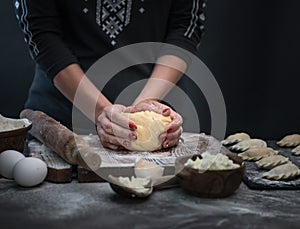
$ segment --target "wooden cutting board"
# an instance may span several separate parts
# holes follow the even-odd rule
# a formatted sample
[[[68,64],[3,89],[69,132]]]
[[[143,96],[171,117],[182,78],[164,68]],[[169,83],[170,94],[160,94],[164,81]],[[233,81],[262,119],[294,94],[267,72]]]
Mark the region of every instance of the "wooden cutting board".
[[[28,144],[28,150],[29,156],[38,158],[42,160],[47,164],[48,170],[46,180],[52,182],[58,183],[62,183],[71,182],[72,180],[72,165],[71,165],[66,162],[54,152],[38,141],[36,140],[31,140]]]
[[[116,176],[134,176],[134,165],[135,161],[138,156],[145,160],[155,163],[165,168],[164,175],[170,175],[174,174],[175,159],[180,156],[193,154],[205,151],[206,149],[211,148],[217,149],[221,147],[222,150],[227,150],[226,148],[221,146],[219,141],[209,135],[190,133],[183,133],[178,146],[168,149],[152,152],[120,151],[116,151],[104,148],[101,144],[97,135],[82,135],[83,139],[88,142],[90,146],[99,154],[102,160],[101,166],[96,170],[92,171],[79,166],[76,166],[72,173],[72,166],[67,163],[54,152],[36,140],[29,142],[28,147],[30,156],[38,157],[45,161],[48,166],[48,173],[47,180],[53,182],[70,182],[72,179],[72,174],[79,182],[97,182],[104,181],[109,174]]]

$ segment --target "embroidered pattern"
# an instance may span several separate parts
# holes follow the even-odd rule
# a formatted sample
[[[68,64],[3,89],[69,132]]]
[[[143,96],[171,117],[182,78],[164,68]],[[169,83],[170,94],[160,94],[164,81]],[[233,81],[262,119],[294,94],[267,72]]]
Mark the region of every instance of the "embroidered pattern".
[[[39,54],[39,50],[36,43],[33,41],[33,37],[32,32],[31,32],[29,23],[27,19],[28,13],[28,9],[26,0],[16,0],[15,3],[15,7],[17,12],[16,16],[20,24],[25,36],[24,40],[29,46],[32,55],[36,56]]]
[[[193,0],[193,4],[191,14],[191,19],[190,24],[185,33],[184,36],[191,38],[197,26],[205,21],[205,16],[203,12],[202,12],[205,7],[206,7],[206,3],[205,0],[202,4],[202,6],[200,6],[200,0]],[[200,30],[202,31],[204,30],[204,26],[202,25],[200,25]]]
[[[132,0],[97,0],[96,19],[97,24],[102,28],[102,29],[112,40],[111,44],[113,45],[117,44],[115,40],[117,37],[124,29],[130,22],[131,10],[132,4]]]

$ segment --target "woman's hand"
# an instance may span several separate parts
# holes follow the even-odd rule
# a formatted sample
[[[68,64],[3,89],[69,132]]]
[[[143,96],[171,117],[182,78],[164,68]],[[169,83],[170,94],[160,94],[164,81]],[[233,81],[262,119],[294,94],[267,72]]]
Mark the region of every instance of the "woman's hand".
[[[137,137],[134,131],[138,128],[135,124],[122,114],[124,112],[131,112],[130,108],[120,105],[111,105],[106,107],[105,107],[101,114],[98,116],[96,126],[97,124],[97,132],[101,141],[103,146],[116,150],[123,149],[130,145],[130,142],[136,140]]]
[[[161,134],[160,138],[163,144],[163,147],[166,148],[174,146],[178,144],[181,135],[183,130],[182,126],[183,120],[182,122],[182,117],[168,106],[158,102],[154,100],[145,100],[138,103],[134,105],[134,106],[131,110],[131,112],[144,111],[153,111],[157,113],[161,114],[165,116],[170,116],[172,122],[166,126],[166,132],[162,134]]]

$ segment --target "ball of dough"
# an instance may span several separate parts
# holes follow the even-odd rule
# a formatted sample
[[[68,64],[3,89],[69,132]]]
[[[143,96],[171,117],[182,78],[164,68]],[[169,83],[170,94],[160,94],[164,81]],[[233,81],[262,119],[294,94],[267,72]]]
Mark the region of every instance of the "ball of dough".
[[[138,151],[153,151],[158,150],[162,148],[162,143],[159,138],[160,135],[165,132],[165,127],[173,120],[168,116],[164,116],[160,114],[150,111],[141,111],[143,112],[129,113],[125,113],[125,115],[137,125],[136,136],[137,134],[137,140],[132,142],[128,148],[129,150]]]

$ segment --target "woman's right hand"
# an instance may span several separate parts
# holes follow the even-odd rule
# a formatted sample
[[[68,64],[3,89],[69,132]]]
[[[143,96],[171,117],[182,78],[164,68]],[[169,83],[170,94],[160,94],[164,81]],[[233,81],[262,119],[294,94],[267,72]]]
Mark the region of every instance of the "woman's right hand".
[[[98,117],[96,123],[97,128],[97,132],[101,141],[103,146],[116,150],[124,149],[130,145],[131,141],[135,141],[137,138],[135,131],[137,127],[134,122],[131,121],[121,113],[126,112],[130,112],[130,106],[129,108],[122,105],[116,105],[111,105],[104,108],[104,109]]]

